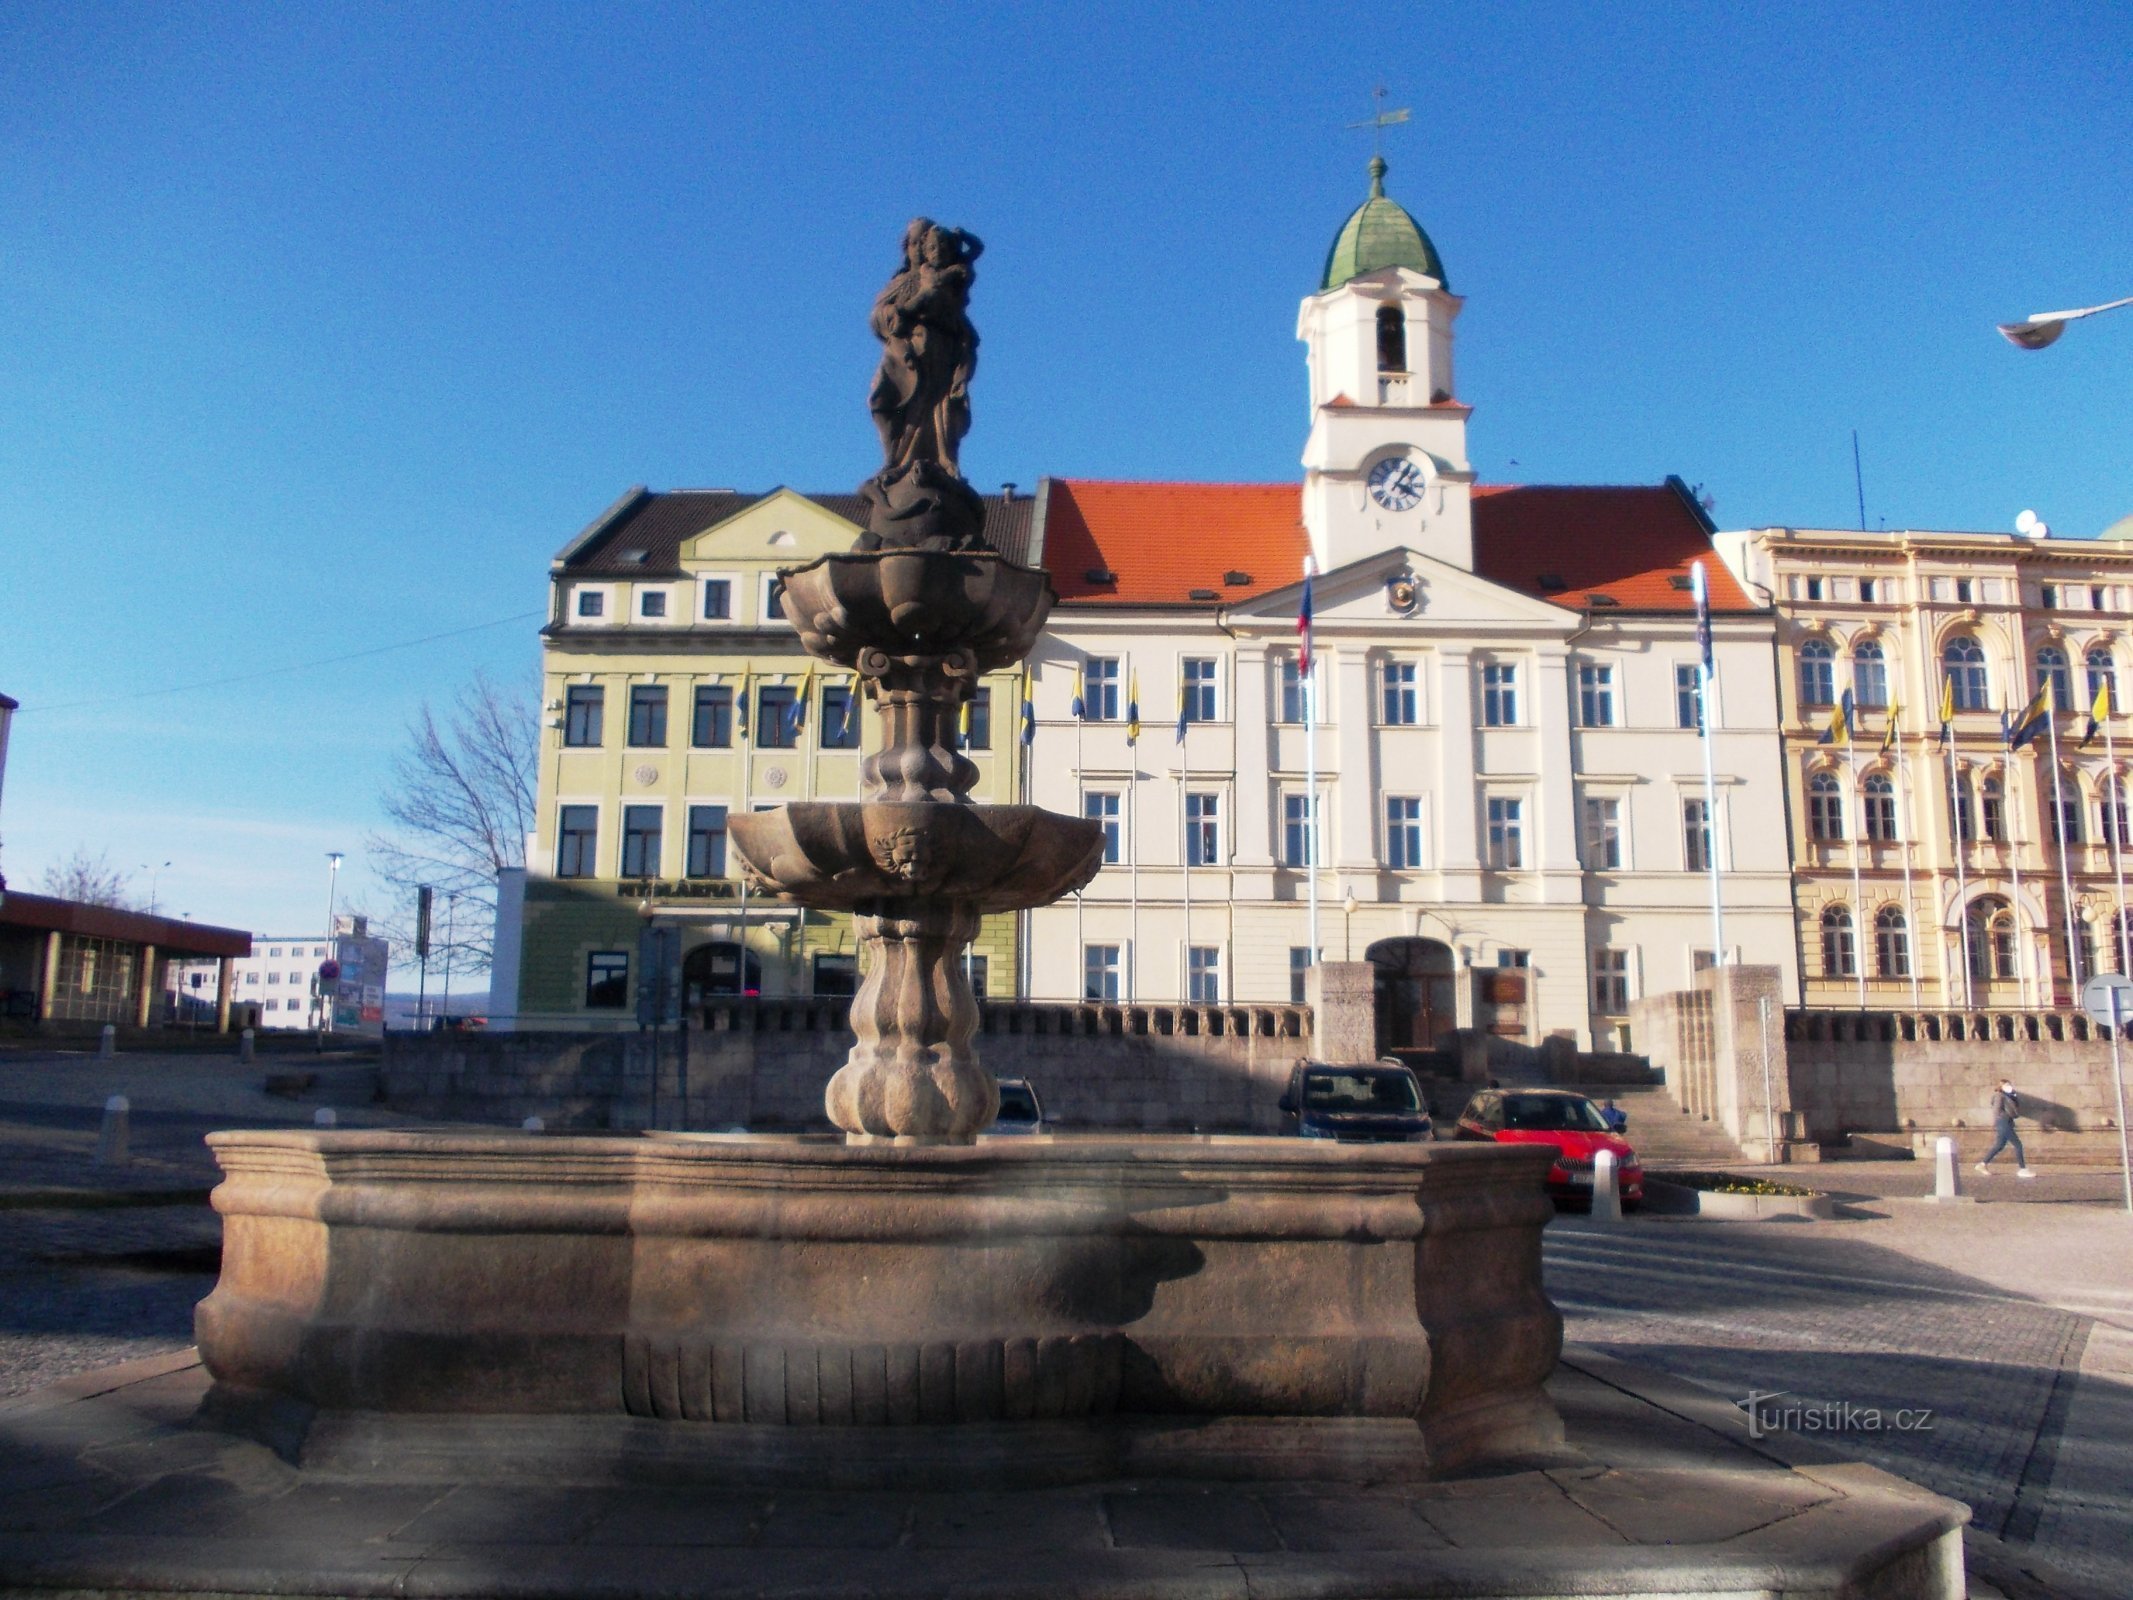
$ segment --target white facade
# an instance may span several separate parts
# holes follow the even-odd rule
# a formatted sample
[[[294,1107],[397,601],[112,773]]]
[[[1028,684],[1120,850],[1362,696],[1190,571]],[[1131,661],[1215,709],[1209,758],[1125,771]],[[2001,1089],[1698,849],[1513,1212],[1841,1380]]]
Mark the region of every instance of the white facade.
[[[309,1029],[319,1026],[319,1004],[313,987],[323,963],[330,958],[339,964],[339,976],[333,982],[336,1031],[381,1032],[389,948],[386,940],[370,936],[364,918],[339,916],[332,938],[319,934],[254,937],[252,955],[231,961],[232,1004],[259,1006],[257,1026],[269,1029]],[[216,1000],[216,973],[209,963],[199,989],[190,987],[190,971],[176,977],[179,991],[209,1006]]]

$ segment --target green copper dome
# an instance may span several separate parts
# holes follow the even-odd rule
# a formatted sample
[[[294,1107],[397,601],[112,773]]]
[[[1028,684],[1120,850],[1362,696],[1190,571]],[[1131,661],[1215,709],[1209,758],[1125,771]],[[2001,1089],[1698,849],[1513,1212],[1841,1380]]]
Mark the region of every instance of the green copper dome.
[[[1405,267],[1434,278],[1448,290],[1449,286],[1442,263],[1428,236],[1402,207],[1385,196],[1383,181],[1388,166],[1381,156],[1374,156],[1370,162],[1371,197],[1346,220],[1329,252],[1320,290],[1329,290],[1362,275],[1389,267]]]

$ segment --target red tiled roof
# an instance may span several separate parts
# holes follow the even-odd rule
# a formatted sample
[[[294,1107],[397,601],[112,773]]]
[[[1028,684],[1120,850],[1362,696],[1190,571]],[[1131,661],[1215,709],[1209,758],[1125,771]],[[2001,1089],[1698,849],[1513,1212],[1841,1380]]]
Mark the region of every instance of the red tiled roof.
[[[1759,611],[1712,549],[1706,525],[1681,488],[1671,483],[1655,486],[1475,486],[1473,516],[1477,573],[1502,585],[1573,610],[1590,610],[1589,594],[1599,593],[1628,610],[1685,612],[1693,610],[1693,596],[1685,585],[1691,561],[1703,558],[1713,612]]]
[[[1301,520],[1300,489],[1294,484],[1229,484],[1050,479],[1043,534],[1043,561],[1062,600],[1162,605],[1227,604],[1299,581],[1309,545]],[[1115,573],[1114,583],[1090,579],[1090,572]],[[1241,584],[1226,583],[1229,573],[1243,576]],[[1195,601],[1193,590],[1209,591]]]
[[[1298,485],[1048,480],[1042,557],[1063,602],[1180,606],[1226,604],[1298,581],[1307,549]],[[1687,612],[1694,602],[1684,583],[1692,560],[1704,558],[1714,612],[1758,610],[1712,550],[1706,525],[1681,488],[1672,483],[1654,486],[1476,486],[1473,507],[1477,575],[1569,610],[1612,604],[1631,611]],[[1224,578],[1234,571],[1250,580],[1232,587]],[[1090,572],[1113,574],[1111,583],[1090,578]]]

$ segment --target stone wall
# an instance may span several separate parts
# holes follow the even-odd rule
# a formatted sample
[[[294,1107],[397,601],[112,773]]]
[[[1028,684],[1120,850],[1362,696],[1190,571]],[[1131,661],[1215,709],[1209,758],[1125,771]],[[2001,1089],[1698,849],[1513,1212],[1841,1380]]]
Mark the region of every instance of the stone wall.
[[[822,1090],[850,1046],[845,1001],[734,1000],[707,1007],[684,1035],[526,1033],[390,1035],[385,1044],[381,1078],[387,1104],[414,1115],[511,1125],[533,1115],[558,1128],[829,1129],[822,1108]],[[1032,1079],[1051,1119],[1063,1126],[1241,1132],[1278,1130],[1278,1102],[1294,1063],[1311,1051],[1311,1012],[1298,1006],[1139,1006],[1022,1004],[981,1006],[980,1059],[996,1076]]]
[[[1990,1099],[2001,1077],[2012,1078],[2039,1133],[2112,1137],[2066,1140],[2067,1152],[2096,1143],[2114,1158],[2118,1114],[2107,1030],[2072,1012],[1870,1012],[1794,1011],[1786,1015],[1786,1051],[1793,1096],[1811,1139],[1831,1140],[1855,1133],[1885,1133],[1908,1139],[1939,1132],[1991,1128]]]

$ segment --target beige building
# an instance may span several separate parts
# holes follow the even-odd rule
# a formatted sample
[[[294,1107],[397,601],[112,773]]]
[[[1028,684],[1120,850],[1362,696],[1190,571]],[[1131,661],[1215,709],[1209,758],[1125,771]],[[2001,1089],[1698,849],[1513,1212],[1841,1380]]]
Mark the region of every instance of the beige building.
[[[543,707],[537,832],[529,842],[527,871],[500,884],[491,1027],[598,1029],[635,1027],[642,932],[656,924],[680,931],[683,997],[692,1008],[714,994],[842,995],[856,987],[856,954],[848,915],[810,912],[747,894],[726,845],[726,821],[734,812],[810,798],[857,798],[859,755],[876,737],[872,713],[851,676],[811,661],[776,605],[777,570],[851,548],[865,512],[856,496],[632,489],[552,560],[550,620],[542,632]],[[1015,672],[989,679],[966,734],[981,775],[973,798],[1001,802],[1015,799]],[[993,994],[1014,992],[1015,919],[991,917],[973,952],[973,980]],[[988,537],[1016,559],[1029,559],[1032,497],[1006,493],[986,497]]]
[[[1837,1007],[2068,1006],[2076,1002],[2079,977],[2127,967],[2124,941],[2113,934],[2128,835],[2124,802],[2103,733],[2083,744],[2097,690],[2117,691],[2133,609],[2133,542],[2017,535],[1767,528],[1719,534],[1716,544],[1750,593],[1776,607],[1786,813],[1791,831],[1804,1004]],[[2011,749],[2006,731],[2048,681],[2060,707],[2055,725]],[[1851,742],[1832,736],[1832,720],[1849,695],[1854,711]],[[1944,694],[1952,712],[1941,740]]]

